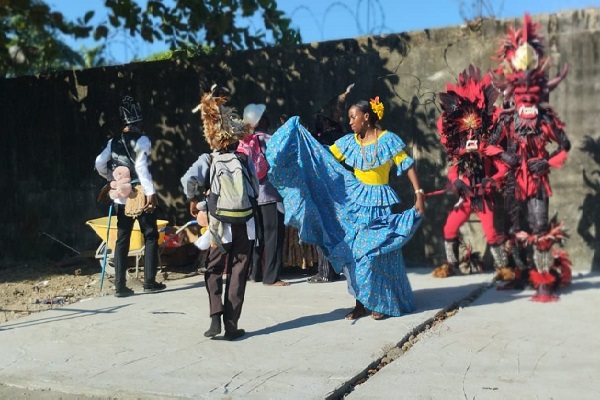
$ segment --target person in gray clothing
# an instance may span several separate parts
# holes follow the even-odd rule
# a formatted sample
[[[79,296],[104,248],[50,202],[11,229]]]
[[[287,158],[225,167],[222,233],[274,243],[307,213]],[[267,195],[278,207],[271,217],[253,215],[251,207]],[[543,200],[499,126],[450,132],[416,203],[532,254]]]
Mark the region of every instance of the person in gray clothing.
[[[288,286],[289,282],[282,281],[279,276],[283,265],[283,250],[285,234],[284,216],[282,198],[276,189],[268,180],[268,175],[259,180],[259,188],[257,218],[259,226],[258,233],[258,242],[254,249],[250,279],[255,282],[261,282],[265,285],[274,286]],[[268,132],[269,126],[269,119],[264,113],[266,107],[262,104],[249,104],[244,108],[243,119],[245,124],[250,127],[259,143],[261,150],[264,154],[271,136]]]
[[[199,207],[209,209],[209,232],[211,236],[204,276],[206,289],[209,299],[209,313],[211,320],[210,328],[203,335],[211,338],[221,334],[223,324],[225,331],[224,338],[229,341],[242,337],[246,331],[238,327],[244,301],[247,280],[255,237],[254,213],[244,222],[223,222],[214,213],[214,205],[209,200],[207,205]],[[245,131],[242,122],[233,109],[225,105],[228,100],[226,94],[221,94],[218,87],[213,86],[210,92],[204,93],[200,103],[196,110],[200,110],[203,122],[204,137],[211,148],[213,154],[203,154],[192,165],[181,179],[185,194],[190,203],[190,213],[195,217],[199,211],[198,205],[205,202],[207,189],[211,187],[211,181],[220,180],[214,167],[211,173],[211,165],[228,153],[235,154],[242,166],[246,166],[252,190],[248,195],[254,197],[257,191],[258,179],[252,164],[248,162],[245,155],[238,155],[237,148],[239,140],[245,136]],[[225,282],[223,276],[226,271],[228,278]]]

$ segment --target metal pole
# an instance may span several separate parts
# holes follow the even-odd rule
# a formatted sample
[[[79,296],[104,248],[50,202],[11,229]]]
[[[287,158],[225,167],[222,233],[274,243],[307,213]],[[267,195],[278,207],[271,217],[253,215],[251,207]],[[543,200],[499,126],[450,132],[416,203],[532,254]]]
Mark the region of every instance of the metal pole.
[[[107,229],[106,240],[103,258],[101,277],[100,284],[100,291],[102,291],[104,278],[105,274],[106,265],[107,261],[108,243],[110,231],[111,218],[112,214],[113,205],[112,202],[109,206],[108,218]]]

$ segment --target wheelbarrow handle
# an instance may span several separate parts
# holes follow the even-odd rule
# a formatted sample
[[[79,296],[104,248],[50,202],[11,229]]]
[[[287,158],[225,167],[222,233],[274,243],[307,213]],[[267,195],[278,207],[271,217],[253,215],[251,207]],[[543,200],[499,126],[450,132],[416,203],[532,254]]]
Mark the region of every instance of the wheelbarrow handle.
[[[164,241],[161,245],[161,247],[164,247],[176,237],[184,230],[190,226],[194,225],[198,225],[198,222],[195,220],[191,220],[182,226],[173,234],[169,236],[167,240]],[[159,229],[159,232],[165,232],[167,228],[167,227]]]
[[[175,235],[177,235],[179,234],[188,227],[194,225],[198,225],[197,219],[196,221],[195,219],[188,222],[181,227],[177,230],[176,229]]]

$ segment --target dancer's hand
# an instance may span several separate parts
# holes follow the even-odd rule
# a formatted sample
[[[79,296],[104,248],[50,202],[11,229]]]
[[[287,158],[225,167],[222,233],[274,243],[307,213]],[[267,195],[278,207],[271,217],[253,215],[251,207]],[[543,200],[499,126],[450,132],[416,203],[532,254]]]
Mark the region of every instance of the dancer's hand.
[[[196,217],[198,213],[197,204],[198,204],[198,200],[191,200],[190,203],[189,209],[190,213],[194,218]]]
[[[419,214],[424,215],[425,209],[425,195],[422,193],[417,193],[416,196],[415,207]]]
[[[533,173],[537,175],[542,175],[546,173],[547,173],[550,167],[548,161],[542,158],[538,159],[532,159],[527,161],[527,166],[529,170]]]
[[[495,186],[495,182],[493,178],[489,178],[485,177],[487,178],[482,179],[481,186],[483,189],[492,188]]]
[[[155,211],[157,204],[157,203],[156,199],[154,195],[146,195],[146,199],[145,204],[143,210],[146,212],[151,213]]]

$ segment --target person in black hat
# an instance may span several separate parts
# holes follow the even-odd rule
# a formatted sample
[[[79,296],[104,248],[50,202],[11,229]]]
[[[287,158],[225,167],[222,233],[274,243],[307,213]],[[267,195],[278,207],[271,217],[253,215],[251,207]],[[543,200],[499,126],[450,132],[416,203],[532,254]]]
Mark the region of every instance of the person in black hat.
[[[344,92],[331,99],[315,116],[315,120],[314,127],[311,133],[319,143],[328,148],[335,143],[334,142],[346,134],[341,124],[342,116],[345,106],[347,97],[354,86],[353,83],[346,88]],[[306,279],[308,283],[322,283],[335,281],[340,278],[340,274],[336,273],[333,267],[320,248],[316,246],[318,262],[318,273]],[[328,113],[331,117],[327,116]]]
[[[143,132],[141,108],[131,96],[124,96],[119,110],[120,116],[124,125],[121,134],[109,140],[106,147],[95,160],[95,167],[99,174],[109,181],[114,180],[113,173],[118,166],[129,168],[133,193],[140,193],[140,209],[132,213],[126,211],[127,200],[134,196],[117,197],[113,199],[117,217],[117,239],[114,251],[115,273],[115,297],[125,297],[133,295],[134,291],[126,286],[126,275],[131,234],[136,217],[145,240],[144,259],[144,293],[149,293],[165,290],[166,284],[155,281],[158,268],[158,240],[157,217],[155,211],[157,205],[152,177],[148,167],[148,158],[151,153],[151,141]]]
[[[315,115],[315,122],[314,129],[311,133],[317,140],[321,144],[328,148],[328,147],[336,143],[334,142],[345,134],[340,123],[320,113]],[[318,264],[317,267],[317,274],[310,276],[307,280],[308,283],[323,283],[335,281],[340,278],[340,274],[336,273],[328,259],[324,255],[321,249],[317,246],[315,246],[317,253]]]

